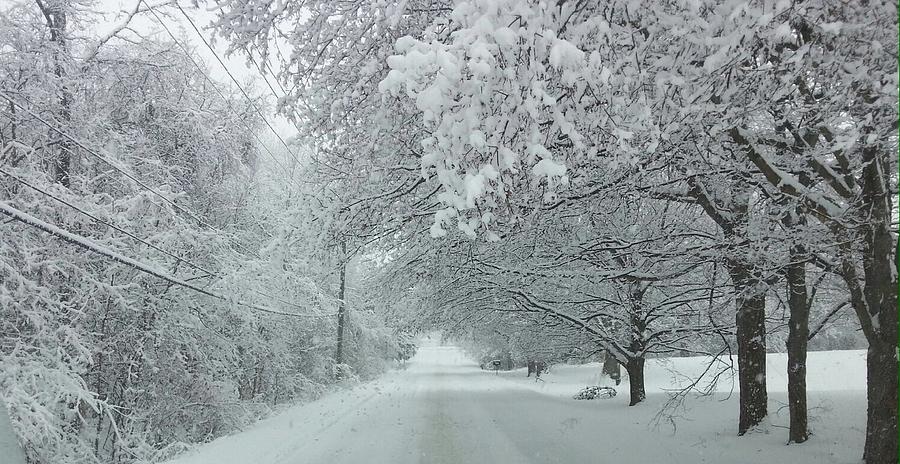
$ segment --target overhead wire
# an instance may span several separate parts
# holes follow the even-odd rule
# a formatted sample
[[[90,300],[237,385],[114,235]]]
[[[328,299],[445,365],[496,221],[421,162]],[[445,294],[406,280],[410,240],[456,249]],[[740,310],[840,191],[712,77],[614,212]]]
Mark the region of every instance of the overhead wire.
[[[208,74],[197,62],[186,46],[180,42],[159,14],[145,0],[141,0],[147,5],[148,9],[173,42],[181,49],[184,54],[214,90],[223,100],[231,111],[236,115],[243,125],[280,169],[287,171],[287,169],[268,147],[259,137],[254,129],[245,122],[233,107],[230,101],[219,88]],[[267,121],[263,118],[264,122],[268,125]]]
[[[238,89],[242,93],[265,124],[280,142],[297,165],[300,164],[299,160],[290,148],[286,142],[272,125],[267,120],[253,100],[247,93],[218,54],[210,44],[191,18],[176,0],[174,5],[182,14],[191,26],[203,43],[221,66]]]
[[[0,201],[0,212],[22,223],[50,234],[68,243],[88,250],[170,283],[216,299],[266,313],[285,316],[302,318],[307,317],[329,317],[333,314],[299,314],[280,311],[261,305],[227,297],[218,293],[202,288],[183,279],[179,279],[149,265],[102,246],[87,238],[76,234],[44,221],[11,206],[7,202]]]
[[[213,277],[221,279],[226,279],[223,275],[205,268],[181,256],[175,254],[159,247],[110,222],[104,220],[90,213],[68,201],[50,193],[43,189],[32,184],[18,176],[0,168],[1,173],[13,179],[21,184],[58,202],[90,218],[96,222],[111,228],[133,239],[142,244],[176,260],[177,261],[208,275],[205,276],[197,276],[187,279],[192,280],[199,278],[204,278]],[[287,301],[257,289],[250,288],[250,290],[260,295],[287,305],[302,309],[309,309],[307,308]]]
[[[217,232],[221,232],[196,214],[171,200],[104,156],[89,148],[82,142],[39,116],[4,92],[0,91],[0,96],[27,113],[51,130],[66,138],[89,154],[108,165],[144,189],[160,198],[175,209],[187,215],[197,222]],[[113,229],[153,249],[207,275],[189,278],[188,281],[201,277],[223,277],[215,273],[146,241],[126,230],[87,212],[71,203],[47,192],[8,172],[0,170],[4,174],[24,185],[75,210],[97,222]],[[4,213],[24,222],[58,236],[71,243],[87,248],[128,265],[143,264],[112,252],[107,253],[101,248],[85,246],[85,242],[92,243],[87,239],[55,227],[23,212],[17,216],[8,209],[4,209]],[[232,106],[230,101],[194,59],[189,51],[177,39],[151,5],[143,0],[148,9],[174,42],[181,48],[185,55],[207,80],[214,89],[272,159],[281,169],[287,170],[266,145],[246,123]],[[191,25],[257,114],[285,148],[296,164],[300,162],[285,141],[263,115],[257,106],[202,35],[197,27],[184,10],[175,4]],[[164,274],[149,267],[143,268],[138,269],[170,282],[205,294],[216,298],[228,300],[225,296],[218,295]],[[287,305],[305,309],[300,306],[280,299],[259,290],[252,289],[252,291]],[[238,302],[239,304],[275,314],[292,315],[271,310],[255,305]],[[274,88],[266,81],[270,89],[277,98]],[[245,254],[257,255],[244,249]],[[65,236],[66,232],[73,237]]]
[[[160,192],[146,184],[135,176],[105,157],[89,147],[79,140],[42,118],[33,111],[12,98],[4,91],[0,90],[0,96],[7,100],[13,105],[24,111],[51,130],[66,138],[93,157],[101,161],[134,182],[144,190],[158,197],[178,211],[187,215],[199,224],[221,234],[223,232],[183,206],[179,205]],[[255,253],[243,247],[242,245],[232,244],[241,249],[242,252],[253,257],[258,257]],[[30,101],[23,97],[26,101]]]
[[[99,223],[115,230],[143,244],[193,268],[210,276],[215,276],[215,273],[191,262],[191,261],[167,251],[147,241],[116,225],[102,219],[90,213],[68,201],[58,197],[30,183],[16,175],[0,168],[0,172],[21,184],[60,203],[73,209]]]
[[[205,38],[202,33],[184,9],[175,1],[175,5],[190,24],[198,36],[225,71],[233,82],[243,94],[276,137],[278,138],[287,151],[299,166],[299,161],[294,155],[286,143],[261,113],[247,93],[243,89],[222,59],[218,55],[218,54]],[[270,90],[277,103],[281,99],[265,75],[262,68],[249,50],[245,48],[244,51],[249,60],[253,63]],[[336,172],[342,172],[341,170],[319,159],[318,156],[313,155],[313,159],[319,164],[323,165]],[[285,96],[287,92],[276,77],[275,81]],[[271,75],[276,76],[267,62],[265,64]],[[307,109],[311,111],[307,104]],[[324,185],[320,190],[324,190]],[[221,12],[221,6],[219,8]]]
[[[247,94],[228,68],[204,37],[195,24],[181,7],[176,4],[179,10],[191,24],[194,30],[222,67],[240,91],[262,120],[281,142],[287,152],[298,165],[299,161],[285,142],[261,113],[251,97]],[[185,45],[181,43],[162,18],[146,0],[142,0],[148,9],[173,42],[181,49],[184,54],[226,104],[233,113],[237,113],[232,106],[230,101],[219,88],[205,70],[199,65]],[[287,173],[288,169],[284,166],[259,137],[254,129],[250,127],[237,115],[239,120],[244,123],[245,127],[274,162]],[[321,202],[317,197],[306,192],[297,180],[291,174],[289,178],[294,185],[297,192],[302,196]],[[268,81],[263,77],[274,96],[278,98]],[[259,70],[259,65],[254,61]],[[278,83],[279,87],[284,88]]]
[[[0,97],[2,97],[18,108],[24,111],[51,130],[66,138],[95,158],[101,161],[122,174],[134,182],[142,188],[152,193],[177,210],[189,216],[200,224],[206,223],[203,219],[197,216],[192,212],[179,205],[151,187],[104,156],[91,149],[75,138],[42,118],[31,110],[12,98],[4,91],[0,90]],[[23,97],[26,101],[29,99]]]
[[[299,160],[285,141],[263,114],[254,101],[244,89],[224,62],[203,35],[196,24],[181,6],[176,1],[175,5],[191,26],[194,31],[223,69],[259,117],[280,142],[296,164],[299,164]],[[148,9],[170,38],[182,51],[224,101],[232,111],[236,113],[227,97],[221,91],[216,84],[200,66],[187,49],[178,39],[151,5],[143,0]],[[245,126],[254,137],[260,145],[280,168],[287,171],[277,158],[259,138],[254,130]],[[266,78],[259,64],[252,55],[247,54],[254,64],[269,88],[277,102],[279,98],[278,94]],[[308,196],[299,185],[293,177],[291,177],[301,195]],[[280,82],[276,82],[283,92],[287,94]]]

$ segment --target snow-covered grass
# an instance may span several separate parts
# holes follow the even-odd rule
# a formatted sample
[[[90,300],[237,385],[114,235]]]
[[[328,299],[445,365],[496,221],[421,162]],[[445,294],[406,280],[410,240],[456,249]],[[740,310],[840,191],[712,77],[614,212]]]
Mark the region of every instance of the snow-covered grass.
[[[704,397],[690,397],[668,417],[657,415],[669,397],[667,392],[705,369],[709,358],[677,358],[648,361],[646,372],[648,396],[644,403],[629,407],[627,378],[622,380],[617,398],[578,402],[570,397],[586,385],[610,383],[600,376],[600,364],[557,365],[539,381],[526,377],[524,370],[496,373],[483,371],[458,348],[436,345],[423,347],[405,370],[391,372],[380,379],[288,410],[236,435],[224,437],[183,455],[171,464],[406,463],[464,463],[468,462],[517,463],[705,463],[728,464],[775,463],[806,464],[860,462],[865,426],[865,352],[851,351],[810,353],[808,376],[812,438],[805,444],[787,446],[785,355],[769,355],[770,419],[747,436],[737,437],[737,392],[731,392],[730,376],[721,378],[718,392]]]
[[[721,392],[737,391],[736,358],[732,363],[726,358],[713,362],[711,357],[652,358],[645,363],[645,387],[648,394],[667,392],[686,386],[694,379],[700,377],[709,365],[713,365],[699,386],[706,386],[713,373],[733,365],[735,370],[728,370],[719,377],[716,389]],[[848,350],[844,351],[824,351],[808,353],[807,390],[811,392],[820,391],[855,391],[864,392],[866,387],[865,350]],[[534,376],[526,378],[526,368],[498,372],[500,377],[532,386],[536,390],[544,393],[570,396],[583,387],[590,385],[614,385],[610,379],[601,376],[601,365],[596,362],[580,365],[553,365],[549,373],[542,375],[542,381],[535,381]],[[767,388],[770,393],[787,392],[786,366],[787,358],[785,353],[767,354]],[[627,397],[628,389],[627,376],[623,368],[623,384],[618,386],[619,398]]]
[[[638,436],[640,440],[662,441],[673,438],[696,449],[703,462],[744,463],[855,463],[860,461],[865,436],[866,390],[866,352],[862,350],[812,352],[808,354],[807,386],[812,437],[807,443],[786,445],[789,420],[787,404],[786,353],[767,354],[767,385],[770,415],[765,423],[745,437],[737,437],[738,395],[736,371],[727,371],[719,378],[715,393],[707,396],[691,395],[677,408],[665,410],[671,394],[702,374],[711,361],[710,357],[667,358],[648,360],[645,371],[647,398],[643,404],[629,407],[629,384],[624,371],[621,385],[615,387],[619,393],[615,398],[581,401],[586,409],[606,417],[610,423],[624,424]],[[582,365],[556,365],[538,381],[527,377],[525,368],[496,374],[501,379],[542,394],[558,397],[567,401],[582,388],[589,385],[615,385],[609,378],[601,375],[601,365],[596,362]],[[629,446],[647,446],[627,441],[617,448],[623,454]],[[725,359],[715,363],[711,373],[729,361]]]

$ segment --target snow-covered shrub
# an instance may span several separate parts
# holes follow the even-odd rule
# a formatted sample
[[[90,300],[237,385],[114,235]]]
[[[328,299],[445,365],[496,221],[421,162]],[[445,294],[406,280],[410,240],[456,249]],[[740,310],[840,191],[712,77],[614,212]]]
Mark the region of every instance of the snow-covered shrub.
[[[360,379],[370,379],[384,372],[395,358],[398,349],[390,328],[386,327],[375,312],[370,309],[352,312],[351,327],[352,340],[347,351],[347,363],[351,365],[354,373]]]
[[[573,396],[573,399],[578,400],[606,399],[615,397],[617,392],[614,388],[605,386],[588,386],[583,389]]]
[[[352,366],[342,363],[340,364],[334,364],[332,368],[333,376],[334,379],[339,382],[347,382],[352,383],[358,381],[358,376],[354,374]]]

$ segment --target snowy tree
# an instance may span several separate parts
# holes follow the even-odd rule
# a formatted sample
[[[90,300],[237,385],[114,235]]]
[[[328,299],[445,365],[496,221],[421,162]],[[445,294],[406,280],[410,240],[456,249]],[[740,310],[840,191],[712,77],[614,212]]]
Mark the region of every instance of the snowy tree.
[[[333,331],[334,302],[317,280],[320,264],[310,246],[284,250],[272,232],[291,226],[283,206],[290,190],[271,187],[285,181],[261,155],[252,103],[213,80],[195,57],[187,57],[179,44],[146,40],[123,25],[97,39],[84,26],[96,20],[91,11],[74,4],[54,2],[46,4],[14,3],[0,10],[0,35],[7,39],[0,65],[2,188],[4,211],[22,211],[81,237],[81,242],[146,263],[157,274],[178,277],[162,281],[125,262],[109,262],[19,221],[4,221],[0,250],[2,326],[0,330],[0,391],[31,462],[125,462],[162,460],[188,443],[207,440],[243,426],[282,403],[317,396],[333,381],[330,374],[332,346],[321,335]],[[373,376],[393,354],[382,347],[383,324],[375,318],[357,322],[357,330],[370,333],[358,345],[357,369]],[[67,26],[65,48],[49,33],[45,13]],[[196,282],[192,290],[172,282]]]
[[[508,370],[529,363],[592,359],[601,354],[627,371],[632,406],[645,399],[644,365],[649,358],[705,355],[711,364],[737,356],[738,435],[764,425],[768,411],[767,353],[787,349],[788,443],[809,440],[805,358],[810,347],[867,347],[867,422],[863,458],[868,463],[894,462],[897,453],[897,8],[882,1],[217,0],[193,5],[133,1],[107,22],[91,0],[16,0],[0,7],[0,392],[29,462],[159,462],[192,445],[239,429],[289,402],[316,398],[331,387],[373,378],[414,352],[413,334],[442,330],[441,342],[455,338],[481,361],[500,360]],[[269,94],[224,84],[168,26],[206,7],[212,20],[205,32],[226,40],[227,53],[243,58],[275,99],[274,109],[297,128],[297,138],[282,134],[267,119]],[[270,147],[260,128],[271,128],[284,150]],[[693,378],[674,400],[682,399],[701,379]]]
[[[650,199],[630,198],[596,204],[568,217],[555,217],[532,223],[527,230],[515,232],[496,243],[472,242],[461,237],[453,246],[427,249],[413,245],[385,266],[387,283],[397,274],[404,276],[398,284],[410,288],[412,274],[427,288],[425,307],[435,308],[437,318],[467,327],[474,321],[483,322],[492,313],[518,313],[526,322],[554,329],[560,326],[588,337],[598,348],[608,352],[630,372],[633,405],[644,399],[643,360],[650,355],[698,349],[696,338],[731,332],[731,324],[723,323],[715,308],[721,304],[724,295],[716,290],[726,273],[714,274],[715,253],[710,253],[709,231],[686,226],[681,221],[691,208]],[[506,345],[513,348],[518,344],[507,339]],[[392,291],[401,292],[405,289],[392,287]]]
[[[440,236],[444,219],[456,220],[468,234],[482,226],[484,212],[502,210],[507,198],[533,195],[537,186],[576,189],[559,200],[544,192],[543,201],[567,203],[601,195],[612,185],[576,176],[585,165],[603,169],[623,163],[642,170],[661,168],[660,159],[675,175],[666,185],[698,202],[736,243],[747,243],[750,205],[762,181],[774,185],[783,195],[798,198],[809,213],[835,227],[835,243],[847,228],[844,212],[865,204],[864,222],[886,226],[872,229],[861,257],[883,248],[884,276],[891,276],[889,259],[897,241],[888,228],[891,204],[878,207],[882,220],[868,215],[875,198],[854,194],[848,183],[865,166],[872,166],[870,193],[891,191],[895,181],[885,175],[891,162],[875,155],[889,152],[894,143],[892,92],[897,67],[893,55],[895,10],[880,2],[885,14],[875,15],[851,5],[834,10],[824,3],[809,2],[802,5],[716,2],[662,5],[513,2],[473,2],[458,4],[448,19],[440,16],[425,34],[398,39],[391,73],[381,83],[383,93],[415,101],[427,129],[423,167],[442,185],[447,212],[436,216],[435,233]],[[764,286],[756,266],[735,249],[729,268],[738,297],[738,333],[742,394],[741,433],[766,415],[764,356]],[[855,293],[861,325],[895,312],[873,309],[896,298],[888,281],[861,286],[853,257],[841,264],[851,293]],[[896,449],[892,422],[872,403],[866,459],[878,462]],[[895,390],[888,361],[881,358],[885,345],[879,330],[868,330],[873,359],[882,359],[880,367],[871,366],[873,401]],[[854,40],[872,43],[877,53],[863,57]],[[508,180],[517,172],[535,175],[541,183]],[[865,303],[864,290],[887,297]],[[845,105],[857,101],[858,117]],[[860,147],[881,143],[886,149]],[[891,329],[882,336],[895,340]],[[862,31],[879,31],[875,38]],[[871,113],[884,121],[861,116]]]

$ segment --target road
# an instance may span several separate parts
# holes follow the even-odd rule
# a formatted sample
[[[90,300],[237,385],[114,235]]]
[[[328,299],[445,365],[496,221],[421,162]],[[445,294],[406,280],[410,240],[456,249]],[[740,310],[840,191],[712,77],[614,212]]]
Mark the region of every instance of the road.
[[[557,366],[544,383],[526,379],[521,371],[495,374],[482,370],[458,348],[431,343],[421,347],[406,369],[393,371],[374,381],[298,406],[260,422],[239,433],[213,441],[179,457],[169,464],[434,464],[481,463],[493,464],[590,463],[640,464],[655,463],[682,463],[751,464],[760,462],[821,463],[844,463],[857,461],[855,450],[847,445],[848,437],[861,444],[860,432],[819,427],[814,446],[785,446],[781,425],[741,439],[733,431],[736,395],[724,394],[712,401],[697,401],[677,419],[677,431],[666,423],[656,428],[654,419],[666,396],[658,392],[638,407],[628,407],[627,385],[620,386],[621,395],[611,400],[575,401],[570,396],[583,385],[600,381],[591,374],[600,368]],[[830,394],[821,401],[831,409],[819,422],[834,425],[839,417],[863,424],[864,398],[853,392],[850,396]],[[663,379],[670,374],[658,368],[649,377]],[[779,412],[774,420],[783,422],[787,419]]]
[[[282,464],[372,464],[529,463],[594,462],[598,449],[596,440],[573,440],[566,436],[578,430],[583,436],[584,404],[539,393],[481,369],[457,347],[432,345],[422,347],[406,368],[364,387],[330,396],[266,421],[234,437],[225,437],[177,460],[177,464],[236,463]]]
[[[566,429],[577,425],[584,410],[569,402],[568,409],[574,409],[572,417],[559,418],[564,412],[557,411],[549,418],[540,413],[567,408],[566,402],[522,388],[482,370],[454,347],[431,346],[422,348],[409,367],[392,382],[393,391],[383,395],[377,395],[363,404],[363,413],[339,421],[318,436],[319,446],[313,447],[318,453],[296,462],[327,463],[423,463],[444,464],[473,462],[520,463],[591,462],[587,457],[597,452],[597,446],[591,442],[573,443],[565,438]]]

